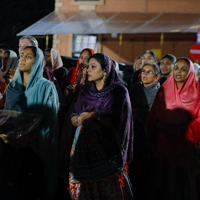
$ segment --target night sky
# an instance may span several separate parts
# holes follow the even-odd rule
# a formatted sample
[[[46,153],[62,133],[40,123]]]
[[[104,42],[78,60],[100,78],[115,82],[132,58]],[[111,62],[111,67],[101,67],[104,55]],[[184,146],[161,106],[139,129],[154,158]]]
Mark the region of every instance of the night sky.
[[[37,21],[53,11],[54,11],[54,8],[55,0],[1,0],[0,3],[0,44],[4,43],[9,45],[11,50],[14,50],[17,54],[18,41],[20,37],[15,35]],[[46,40],[42,39],[39,42],[39,44],[45,41]]]

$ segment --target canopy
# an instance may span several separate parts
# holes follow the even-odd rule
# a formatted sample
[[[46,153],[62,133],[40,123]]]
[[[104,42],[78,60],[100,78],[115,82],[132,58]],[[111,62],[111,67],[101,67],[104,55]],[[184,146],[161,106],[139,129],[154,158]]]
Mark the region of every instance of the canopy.
[[[35,23],[29,27],[17,34],[18,35],[39,35],[62,34],[97,34],[120,33],[152,33],[187,32],[198,32],[198,28],[200,27],[200,13],[185,13],[145,12],[117,12],[83,11],[73,11],[68,12],[54,11],[45,17]]]

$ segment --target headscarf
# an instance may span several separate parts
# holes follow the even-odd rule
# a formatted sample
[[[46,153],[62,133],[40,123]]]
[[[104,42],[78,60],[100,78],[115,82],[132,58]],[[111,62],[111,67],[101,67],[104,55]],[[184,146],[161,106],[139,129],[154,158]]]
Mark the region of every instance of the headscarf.
[[[199,64],[195,63],[192,65],[194,65],[195,75],[197,76],[200,68]]]
[[[17,55],[14,51],[10,50],[7,50],[10,52],[9,55],[8,61],[6,66],[5,71],[1,72],[3,71],[0,71],[0,80],[4,82],[5,82],[5,78],[3,78],[8,72],[9,69],[16,69],[17,67],[18,61],[17,63],[18,59]],[[3,69],[3,66],[2,67]]]
[[[20,67],[17,68],[15,76],[12,82],[8,84],[6,95],[5,110],[14,110],[23,112],[28,113],[35,113],[43,115],[43,120],[39,128],[39,138],[40,152],[44,160],[44,176],[47,183],[46,183],[48,190],[54,190],[56,177],[55,176],[56,170],[55,166],[57,161],[56,159],[57,139],[56,132],[57,134],[57,120],[56,115],[59,106],[58,97],[55,87],[53,83],[43,78],[44,56],[42,51],[38,48],[35,49],[37,50],[34,63],[32,66],[29,79],[26,87],[24,91],[23,87],[22,72],[20,71]]]
[[[86,77],[85,84],[82,88],[74,107],[76,113],[78,114],[84,112],[91,112],[93,111],[100,114],[104,114],[110,116],[111,123],[113,124],[113,127],[116,127],[114,131],[116,140],[118,144],[119,149],[121,153],[121,159],[123,164],[132,160],[133,150],[133,131],[132,114],[132,110],[129,95],[127,89],[122,85],[120,80],[117,74],[112,61],[107,54],[99,54],[104,57],[104,61],[106,68],[106,76],[104,85],[102,89],[98,91],[97,90],[94,82],[89,82]]]
[[[60,55],[57,50],[56,50],[52,48],[51,49],[51,53],[50,51],[51,55],[52,69],[52,71],[54,71],[58,69],[63,66],[63,63]]]
[[[78,60],[78,62],[76,67],[72,67],[69,71],[66,77],[63,82],[62,81],[60,88],[61,86],[61,91],[62,93],[64,89],[67,85],[71,84],[74,84],[78,77],[79,65],[79,61],[80,57],[83,52],[83,51],[88,50],[91,52],[91,55],[95,54],[95,51],[94,50],[89,48],[84,48],[86,49],[83,49],[80,53]]]

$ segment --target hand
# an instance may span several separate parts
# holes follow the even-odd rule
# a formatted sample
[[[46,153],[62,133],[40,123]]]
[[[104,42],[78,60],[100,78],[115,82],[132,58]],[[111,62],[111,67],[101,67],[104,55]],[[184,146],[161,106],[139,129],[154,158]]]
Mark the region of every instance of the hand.
[[[69,84],[66,88],[65,86],[64,92],[64,96],[69,96],[67,95],[71,94],[75,93],[77,84]]]
[[[96,113],[94,112],[83,112],[85,113],[81,113],[80,116],[81,123],[85,126],[88,126],[92,120],[96,118]]]

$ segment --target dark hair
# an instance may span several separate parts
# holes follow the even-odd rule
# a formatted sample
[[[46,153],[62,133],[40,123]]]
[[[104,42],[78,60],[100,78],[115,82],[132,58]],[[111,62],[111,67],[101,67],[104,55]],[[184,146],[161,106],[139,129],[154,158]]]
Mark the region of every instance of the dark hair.
[[[176,57],[174,55],[170,54],[165,54],[167,55],[163,55],[161,59],[161,60],[165,58],[166,58],[170,59],[173,64],[175,64],[176,60]]]
[[[103,54],[99,53],[95,53],[97,54],[94,54],[91,56],[90,57],[88,60],[88,63],[91,58],[95,58],[100,64],[103,71],[105,69],[106,71],[106,66],[104,61],[104,57]]]
[[[44,50],[44,52],[49,51],[47,52],[51,52],[51,50],[52,48],[48,48]]]
[[[176,64],[179,60],[183,60],[186,61],[189,67],[190,67],[190,62],[188,58],[182,57],[180,59],[179,57],[176,61]]]
[[[84,49],[82,53],[85,51],[88,51],[90,56],[92,56],[92,54],[90,50],[86,48],[87,49]]]
[[[157,56],[155,52],[151,50],[146,50],[142,55],[146,54],[144,53],[149,53],[154,59],[155,62],[157,62]]]
[[[160,76],[161,74],[161,70],[160,69],[156,63],[145,63],[142,68],[142,69],[147,65],[149,65],[153,67],[155,71],[155,75]]]
[[[11,51],[7,50],[3,52],[5,53],[3,54],[8,53],[9,57],[10,56],[10,52]]]
[[[9,50],[10,48],[8,45],[4,44],[0,44],[0,49],[3,49],[5,52],[5,50]]]
[[[22,36],[19,40],[20,41],[23,39],[28,39],[31,43],[32,46],[38,47],[38,41],[36,40],[37,39],[30,35],[24,35],[26,36]]]
[[[28,49],[28,48],[32,49],[34,55],[36,58],[36,54],[37,50],[35,46],[27,46],[23,49]]]

